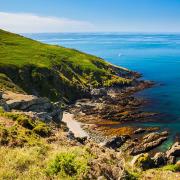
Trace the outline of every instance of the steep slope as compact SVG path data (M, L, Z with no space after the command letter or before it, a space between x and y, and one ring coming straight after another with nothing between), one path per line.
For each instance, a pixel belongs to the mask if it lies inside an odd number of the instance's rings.
M28 93L47 97L55 101L63 98L66 101L72 101L82 97L86 97L89 96L89 87L96 87L118 85L122 86L131 84L133 73L126 69L114 66L97 57L77 51L77 50L65 48L60 46L50 45L44 44L24 37L19 35L0 30L0 69L1 77L6 76L11 83L16 86L15 90L18 89ZM5 89L4 84L2 89Z

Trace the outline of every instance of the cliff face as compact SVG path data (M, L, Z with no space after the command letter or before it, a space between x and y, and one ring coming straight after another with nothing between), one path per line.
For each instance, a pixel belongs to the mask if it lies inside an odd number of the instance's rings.
M89 96L89 88L92 87L112 86L117 85L119 86L130 85L134 76L134 74L128 70L120 67L116 67L106 62L100 58L71 49L58 46L49 45L38 42L15 34L0 30L0 73L7 77L9 82L13 83L16 87L14 90L20 89L26 93L47 97L54 101L57 101L63 99L68 102L70 102L80 98Z

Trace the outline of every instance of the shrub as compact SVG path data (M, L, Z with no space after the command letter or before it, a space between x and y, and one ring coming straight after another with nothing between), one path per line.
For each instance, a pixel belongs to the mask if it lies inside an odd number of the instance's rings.
M52 174L59 174L57 173L62 172L70 176L72 176L76 174L77 174L77 170L78 168L75 162L75 156L74 154L66 153L62 153L56 156L56 157L50 166L49 172Z
M81 176L81 177L85 175L88 169L88 156L80 154L76 152L61 152L60 154L56 155L56 157L50 162L48 167L47 169L47 173L49 176L53 176L56 175L59 177L70 177L77 178ZM80 149L79 151L81 151Z
M34 128L34 124L33 126L32 120L25 116L21 115L20 114L17 118L17 120L18 124L28 129L32 130Z
M38 123L40 124L36 125L36 127L34 127L33 131L37 134L43 137L46 137L50 135L51 133L51 128L49 127L44 123Z
M0 116L6 117L14 121L17 121L19 125L20 125L28 129L32 130L34 127L34 123L32 119L27 116L23 114L21 114L10 112L5 112L1 106L0 108Z

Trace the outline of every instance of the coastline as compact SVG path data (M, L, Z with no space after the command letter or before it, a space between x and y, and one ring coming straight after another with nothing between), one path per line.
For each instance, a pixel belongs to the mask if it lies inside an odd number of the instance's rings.
M145 127L143 128L135 124L139 122L151 122L156 121L155 117L159 115L157 113L147 112L140 111L139 109L143 107L145 100L138 98L134 96L135 93L154 86L154 82L139 80L136 79L136 83L132 86L121 89L116 87L107 90L107 95L94 96L90 99L83 99L79 100L68 108L68 112L74 115L74 120L81 123L82 127L87 133L89 138L98 143L106 142L115 137L122 136L129 136L130 138L125 146L130 146L134 143L134 150L142 140L143 143L143 138L148 135L154 133L160 135L156 140L156 136L151 142L157 142L161 137L161 133L165 132L164 129L160 129L159 127ZM163 140L155 145L153 145L149 150L144 148L143 152L153 152L154 155L156 151L155 149L168 139L168 133L165 133ZM142 144L142 146L146 146L146 144ZM131 151L133 148L128 149ZM130 124L135 123L132 125Z
M162 126L156 127L156 121L160 120L160 114L148 111L145 107L149 102L140 96L136 96L136 92L141 92L145 89L154 87L154 82L142 80L142 75L124 68L116 66L107 62L100 58L74 50L56 46L43 45L39 46L38 42L32 42L35 49L31 49L30 43L21 44L20 48L23 56L18 57L17 51L14 55L18 58L14 63L26 63L22 66L14 69L15 65L7 65L8 59L12 58L11 53L6 55L7 59L2 60L6 63L0 69L0 90L0 136L1 154L7 155L1 157L0 165L2 169L0 177L14 179L24 179L28 178L41 179L95 179L99 180L106 179L164 179L170 176L179 179L180 165L180 143L178 139L172 146L168 144L172 136L170 133L171 129L166 129ZM27 61L31 54L30 52L26 57L25 45L34 52L37 52L33 67ZM12 43L3 43L12 50L17 49L13 42L17 41L13 36L13 41L10 39ZM49 65L45 64L43 68L38 66L37 59L42 64L45 56ZM25 38L22 42L29 42ZM152 79L145 76L144 79ZM168 145L169 149L163 148ZM43 52L45 47L46 53ZM39 54L43 56L36 56Z

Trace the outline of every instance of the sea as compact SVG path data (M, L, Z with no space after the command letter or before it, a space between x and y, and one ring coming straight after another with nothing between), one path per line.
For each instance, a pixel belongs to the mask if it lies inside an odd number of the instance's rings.
M148 127L160 127L161 129L168 130L170 134L170 138L160 147L165 149L175 141L180 135L180 34L162 34L126 33L46 33L42 34L25 34L25 36L45 43L59 45L80 50L81 51L95 55L102 58L111 63L116 65L125 67L131 70L141 73L144 80L150 80L155 82L155 86L137 93L136 95L146 99L148 102L143 109L152 112L158 112L163 116L154 122L139 123L133 124L137 126Z

